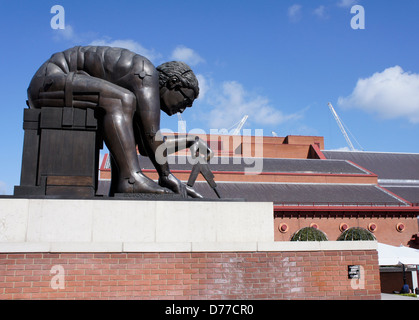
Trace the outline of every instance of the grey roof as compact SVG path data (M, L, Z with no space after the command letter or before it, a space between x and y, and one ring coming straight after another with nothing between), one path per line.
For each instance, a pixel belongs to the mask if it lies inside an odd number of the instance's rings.
M224 197L229 198L241 197L249 201L271 201L278 204L314 204L318 205L337 204L348 205L352 204L367 205L404 205L401 201L378 187L373 185L343 185L321 184L294 184L256 183L217 183L220 194ZM204 183L196 183L195 187L197 191L208 197L214 198L215 196L212 190Z
M224 172L226 171L243 172L247 169L255 168L256 169L261 168L263 172L305 173L341 174L363 174L368 175L369 173L355 165L344 160L330 160L308 159L288 159L266 158L217 157L214 157L209 164L212 171ZM192 159L185 156L170 156L168 159L171 170L191 170L194 163ZM142 169L155 169L148 157L139 156L139 161ZM104 168L110 168L109 163L107 163Z
M366 152L355 152L347 151L343 152L339 151L322 151L326 158L329 159L349 160L378 175L378 179L414 180L419 180L419 154L397 153Z
M419 187L415 186L388 186L384 188L386 189L393 193L410 202L418 206L419 202Z
M324 160L316 159L302 159L240 158L222 157L213 159L210 163L211 170L220 172L227 171L244 172L246 168L251 168L255 166L255 161L262 161L263 172L308 173L335 174L370 174L364 168L379 175L379 179L388 179L388 188L367 184L315 184L228 182L217 181L218 189L223 198L241 198L250 201L267 201L275 203L325 205L329 204L342 205L407 205L400 199L395 194L412 203L419 203L419 183L413 184L408 188L403 183L405 179L419 180L419 154L403 154L383 153L322 151L328 159ZM171 170L191 170L193 164L190 159L184 156L170 156L169 161ZM216 195L206 182L197 181L195 185L196 190L206 197L216 199ZM98 195L106 195L111 181L99 181ZM142 169L155 169L150 160L146 157L138 156ZM390 181L402 181L403 188L393 185ZM105 168L109 167L109 162Z
M223 198L240 198L249 201L264 201L273 202L277 204L285 204L290 205L295 204L318 205L375 205L397 205L406 205L404 202L377 186L373 185L345 185L323 184L291 184L269 183L232 183L217 183L217 189ZM215 193L206 182L196 182L194 188L206 198L216 199L217 197ZM98 194L106 195L111 181L99 181L99 187Z

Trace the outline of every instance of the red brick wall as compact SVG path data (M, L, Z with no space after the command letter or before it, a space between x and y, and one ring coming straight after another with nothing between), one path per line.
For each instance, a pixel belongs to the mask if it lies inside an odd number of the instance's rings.
M381 272L380 276L381 282L381 292L386 293L393 293L393 291L400 291L402 288L404 284L403 277L403 272ZM405 276L406 274L406 281L409 286L409 288L414 290L412 280L412 275L411 271L406 271Z
M373 233L378 242L395 246L403 245L415 248L419 248L419 246L411 241L412 235L419 233L417 215L405 216L399 212L392 215L389 212L387 215L381 214L375 214L371 212L365 212L361 213L355 212L340 212L332 213L310 212L303 212L298 215L293 213L287 216L278 214L274 221L274 233L275 241L289 241L294 233L304 227L308 227L313 223L317 225L319 230L323 231L327 236L330 241L336 241L342 232L339 228L342 223L346 224L350 227L359 227L367 229L370 224L375 224L377 228ZM286 233L280 232L280 224L284 223L289 227ZM401 232L397 231L397 224L404 223L405 229Z
M380 299L380 281L377 250L361 251L265 252L226 253L56 253L0 254L0 299L6 299L238 299ZM347 265L361 265L366 274L359 289L353 287L348 277ZM60 278L56 281L59 274L51 273L51 268L58 265L62 266L64 278ZM64 288L51 288L51 282L56 285L63 284Z

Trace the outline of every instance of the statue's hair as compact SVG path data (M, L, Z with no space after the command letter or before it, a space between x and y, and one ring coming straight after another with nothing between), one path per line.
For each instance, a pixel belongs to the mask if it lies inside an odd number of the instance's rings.
M159 84L160 88L164 87L169 79L174 76L178 77L181 82L183 87L193 89L195 94L195 98L197 98L199 94L199 84L197 79L194 73L191 69L186 63L179 61L173 61L167 62L162 64L156 68L159 72Z

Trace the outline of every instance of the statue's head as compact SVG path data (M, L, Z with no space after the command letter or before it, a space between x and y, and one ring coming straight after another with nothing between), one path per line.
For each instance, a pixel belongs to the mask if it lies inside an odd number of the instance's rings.
M193 102L199 96L199 85L196 76L188 65L179 61L173 61L164 63L157 67L159 74L160 97L161 109L170 116L178 112L182 113L187 107L191 107Z

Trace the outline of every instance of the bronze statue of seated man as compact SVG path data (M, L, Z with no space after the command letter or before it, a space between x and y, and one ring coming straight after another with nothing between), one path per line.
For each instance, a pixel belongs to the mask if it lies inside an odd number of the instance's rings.
M196 140L181 141L177 136L166 141L160 134L160 109L170 116L191 106L199 94L198 80L192 70L184 63L175 61L164 63L156 69L148 59L126 49L101 46L79 46L54 54L36 72L28 89L28 102L30 108L52 107L99 108L102 112L103 130L104 140L110 152L112 161L112 176L111 193L155 193L159 194L178 193L185 197L202 197L192 188L184 184L171 173L167 161L161 164L156 157L156 150L165 143L171 146L173 150L177 150L178 146L191 147ZM136 146L142 155L148 156L153 163L159 175L158 184L143 174L138 159ZM200 140L200 148L204 147L210 158L211 150Z

